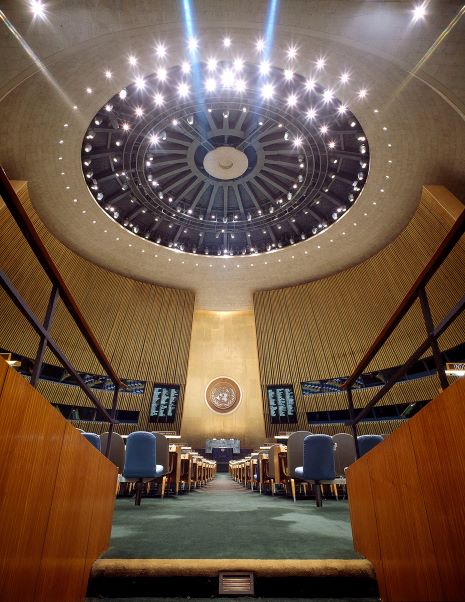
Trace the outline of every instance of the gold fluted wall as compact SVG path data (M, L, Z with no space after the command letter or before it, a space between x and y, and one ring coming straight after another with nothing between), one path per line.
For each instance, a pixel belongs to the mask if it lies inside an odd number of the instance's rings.
M322 410L347 409L347 397L342 393L302 396L301 381L349 376L369 348L446 235L464 206L441 185L423 188L420 205L410 223L393 242L367 261L343 272L321 280L283 289L255 292L254 299L260 373L266 433L269 437L283 430L308 429L306 412ZM465 246L463 238L427 287L433 315L436 324L465 293ZM418 300L366 371L372 371L402 364L427 335ZM266 393L267 384L290 384L294 386L299 423L291 426L271 424ZM435 376L397 384L380 403L384 404L405 403L435 397L440 386ZM462 315L441 337L440 344L443 350L465 341L465 316ZM398 425L398 421L361 425L360 432L389 432ZM357 407L363 407L377 389L354 391L354 402ZM312 431L332 433L346 429L338 424L313 427Z
M120 424L116 430L122 434L138 430L179 430L182 416L194 303L194 295L191 291L161 287L127 278L99 267L78 256L53 237L41 222L31 205L26 184L15 182L15 189L85 318L120 378L126 378L147 381L144 395L120 393L118 409L140 411L138 424ZM51 285L6 208L0 206L0 251L2 267L33 310L42 318L45 313ZM98 374L105 373L60 301L53 322L52 335L77 370ZM0 289L0 347L34 358L38 343L38 337L3 291ZM181 386L176 417L174 424L148 424L150 403L154 383L173 383ZM79 388L41 380L37 389L51 402L91 407L91 403ZM75 425L90 431L101 432L108 429L106 423L79 422ZM112 393L93 390L106 408L111 406ZM45 362L59 365L54 356L47 351Z

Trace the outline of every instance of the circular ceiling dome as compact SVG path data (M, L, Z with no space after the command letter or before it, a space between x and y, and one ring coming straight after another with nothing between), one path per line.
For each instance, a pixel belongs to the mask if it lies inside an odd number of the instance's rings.
M266 252L294 244L319 233L344 214L359 195L367 176L369 164L369 148L363 129L346 104L337 98L333 90L324 88L315 81L268 65L221 62L214 65L198 62L163 68L145 78L140 77L116 94L98 111L88 128L82 146L82 161L84 175L93 196L109 215L135 234L162 245L186 252L221 255L235 255Z

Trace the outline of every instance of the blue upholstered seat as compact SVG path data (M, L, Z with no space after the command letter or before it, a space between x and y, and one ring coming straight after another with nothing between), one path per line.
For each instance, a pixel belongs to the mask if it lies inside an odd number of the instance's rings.
M358 444L360 457L367 453L377 445L383 441L383 437L380 435L363 435L358 437Z
M143 431L137 431L127 436L125 462L123 473L125 479L132 479L136 480L136 505L140 505L140 501L142 490L142 484L144 480L151 480L162 476L165 470L163 466L156 463L156 438L152 433Z
M296 477L309 482L315 484L315 488L316 502L317 506L322 506L320 484L331 482L336 478L335 461L335 445L331 437L327 435L308 435L304 440L303 444L304 448L303 453L303 466L294 468Z
M99 451L101 451L101 446L99 434L83 432L82 435Z

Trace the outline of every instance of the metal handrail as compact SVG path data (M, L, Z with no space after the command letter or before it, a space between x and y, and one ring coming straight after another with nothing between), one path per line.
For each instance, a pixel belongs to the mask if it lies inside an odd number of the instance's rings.
M359 455L356 426L394 385L405 372L431 347L433 357L442 388L447 388L449 384L442 362L438 341L439 336L449 327L465 308L465 294L435 328L426 292L426 286L461 238L465 232L465 208L461 213L443 241L382 330L353 372L341 386L341 390L345 390L347 394L350 418L345 424L352 427L355 442L357 458ZM356 381L383 346L392 333L417 299L419 299L426 328L427 337L405 362L391 377L377 393L368 404L355 415L355 410L352 397L352 388Z
M39 236L4 171L0 165L0 196L8 209L52 284L52 289L43 325L38 319L4 272L0 270L0 281L1 285L41 338L31 377L31 384L36 387L43 362L45 352L47 345L55 356L74 378L86 395L110 424L106 455L108 455L113 427L119 421L115 419L117 399L120 388L125 388L126 384L119 378L79 309L73 297L54 262ZM115 385L112 404L111 415L104 407L91 390L84 382L69 360L55 342L50 333L51 323L58 298L60 298L101 365Z

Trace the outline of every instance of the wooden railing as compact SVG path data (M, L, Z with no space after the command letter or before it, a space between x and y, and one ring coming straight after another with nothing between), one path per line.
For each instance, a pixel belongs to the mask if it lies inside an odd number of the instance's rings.
M2 287L39 336L40 341L36 356L30 381L32 386L36 387L41 371L45 352L48 347L58 360L75 380L79 386L96 407L101 417L109 422L109 434L105 455L109 452L113 428L116 423L116 412L119 389L127 386L121 380L116 373L80 311L74 299L45 246L41 240L2 168L0 166L0 195L50 281L52 286L51 292L44 321L41 323L4 271L0 269L0 282ZM94 354L114 385L114 392L110 414L103 406L72 365L70 361L51 336L51 326L56 305L60 298Z
M460 215L447 235L429 262L419 276L390 319L350 376L340 388L347 392L350 419L345 423L352 428L354 437L357 457L359 457L357 434L357 425L408 370L414 363L420 359L430 347L442 389L446 389L449 384L442 362L438 339L445 330L449 327L465 308L465 294L458 302L443 318L435 327L434 325L426 291L426 286L459 241L465 231L465 209ZM352 388L358 379L383 346L417 299L419 299L427 334L426 338L410 356L403 365L398 368L364 408L355 413L352 394Z

